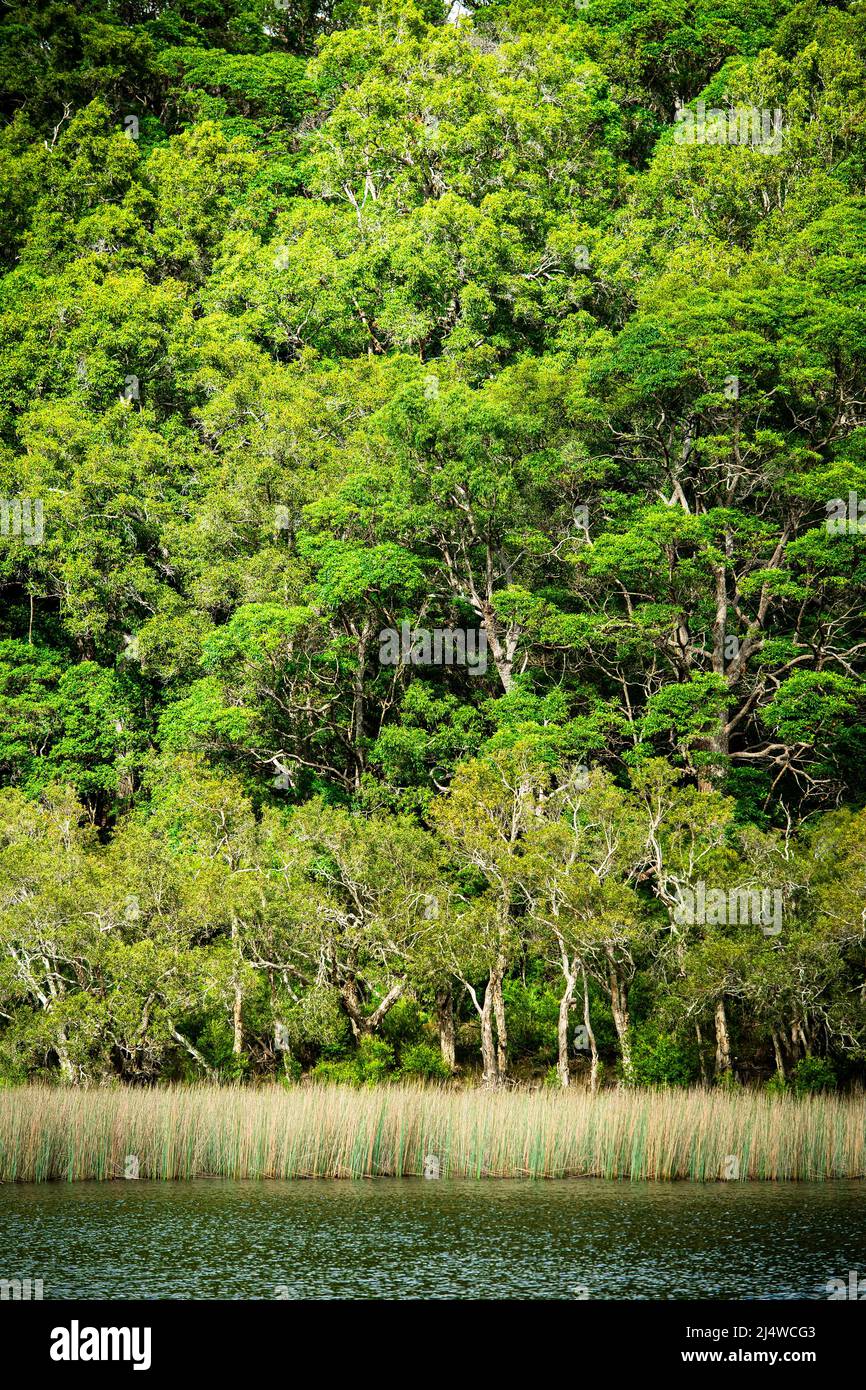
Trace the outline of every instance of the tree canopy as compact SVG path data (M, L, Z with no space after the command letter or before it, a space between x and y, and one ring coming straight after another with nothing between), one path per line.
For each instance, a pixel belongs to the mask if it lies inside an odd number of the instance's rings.
M154 0L38 0L7 6L0 25L0 878L0 1074L141 1079L192 1074L442 1075L480 1063L491 1086L514 1069L572 1079L575 1026L596 1085L603 1063L627 1080L862 1078L866 1053L866 139L866 18L849 0L761 0L751 7L700 0L479 0L459 23L440 0Z

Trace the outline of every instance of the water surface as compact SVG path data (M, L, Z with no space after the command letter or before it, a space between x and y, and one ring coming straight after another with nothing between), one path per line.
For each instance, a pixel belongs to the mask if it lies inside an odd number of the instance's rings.
M322 1299L543 1299L826 1298L827 1279L866 1272L866 1184L853 1182L813 1184L721 1183L707 1185L584 1181L438 1181L377 1179L372 1181L132 1182L0 1186L0 1278L43 1278L45 1298Z

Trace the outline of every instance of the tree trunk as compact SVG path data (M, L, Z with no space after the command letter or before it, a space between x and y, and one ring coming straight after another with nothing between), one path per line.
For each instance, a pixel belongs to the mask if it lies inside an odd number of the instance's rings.
M726 665L729 659L726 649L728 637L727 629L728 609L727 582L726 569L724 563L715 568L715 617L713 625L713 643L712 662L714 674L727 679L729 685L741 667L733 660L730 668ZM700 765L697 771L698 790L711 792L725 773L729 748L729 740L727 731L728 713L727 709L720 714L715 731L708 737L697 742L696 746L700 751L718 755L718 761Z
M711 792L717 788L719 782L724 776L728 767L729 745L729 737L726 730L728 715L726 710L720 717L717 731L712 735L696 742L696 748L703 752L716 756L718 760L707 764L702 763L697 773L698 789L703 792Z
M194 1059L203 1069L210 1080L216 1080L216 1073L201 1053L186 1036L179 1031L172 1020L168 1020L168 1025L173 1037Z
M54 1049L56 1051L64 1079L71 1084L77 1084L77 1074L68 1052L68 1043L65 1028L59 1027Z
M507 1034L503 990L503 981L506 965L504 958L500 957L497 962L496 970L491 978L493 985L493 1009L496 1023L497 1043L497 1062L498 1084L502 1083L507 1073Z
M481 1022L481 1047L483 1071L482 1076L482 1086L487 1089L496 1089L499 1085L500 1079L493 1023L493 993L492 988L493 976L492 972L485 990L480 1018Z
M437 991L435 1002L437 1023L442 1060L452 1073L456 1068L456 1054L453 992L450 984Z
M235 986L233 1009L233 1056L241 1056L243 1049L242 999L242 989L239 981Z
M236 973L234 985L233 1014L233 1055L238 1058L243 1052L242 996L242 987L238 973ZM237 948L238 930L237 920L233 916L232 921L231 937L235 956L235 971L239 972L239 964Z
M703 1050L703 1039L700 1024L696 1022L695 1029L698 1048L698 1053L701 1081L702 1086L706 1087L708 1084L708 1080Z
M633 1076L633 1067L630 1036L630 1019L628 1009L627 985L615 962L611 952L609 952L609 986L613 1018L620 1046L624 1078L627 1083L631 1081Z
M779 1034L773 1029L772 1037L777 1075L784 1081L786 1080L786 1072Z
M374 628L373 620L367 619L362 624L359 631L352 623L351 628L357 644L357 663L352 684L352 706L351 727L352 751L355 761L355 784L356 790L360 789L364 768L364 744L363 740L365 713L365 685L368 651Z
M342 1002L356 1040L376 1033L384 1017L400 997L405 989L406 980L398 980L391 988L370 1015L364 1013L358 982L351 975L343 982L340 992Z
M503 632L492 603L489 599L482 601L476 601L473 605L480 616L487 643L504 692L508 693L512 687L515 656L522 628L515 623L508 623Z
M720 997L716 1002L715 1010L716 1052L715 1060L716 1072L717 1077L730 1073L732 1068L731 1059L731 1051L724 997Z
M65 1027L62 1023L57 1030L57 1038L54 1048L57 1054L63 1076L71 1085L78 1081L76 1070L68 1054L68 1040ZM61 978L60 973L52 968L46 955L42 957L45 970L49 995L37 990L44 1009L49 1009L49 996L51 1001L61 1000L65 994L65 988L59 988L54 977ZM13 956L18 964L18 959L13 950Z
M565 990L560 999L557 1032L558 1052L557 1070L561 1087L568 1087L570 1083L570 1075L568 1045L569 1014L576 987L576 971L565 971Z
M487 1089L497 1089L501 1083L504 1075L500 1059L504 1052L504 1047L497 1045L495 1022L496 1016L496 998L499 994L499 1007L502 1007L501 988L504 966L497 965L490 970L483 997L483 1002L479 1003L478 994L470 982L460 977L472 1000L480 1021L482 1066L482 1088Z
M599 1072L599 1057L594 1032L591 1025L590 1015L588 981L585 969L582 971L583 981L584 1022L587 1033L591 1054L590 1087L591 1094L596 1094L598 1090Z

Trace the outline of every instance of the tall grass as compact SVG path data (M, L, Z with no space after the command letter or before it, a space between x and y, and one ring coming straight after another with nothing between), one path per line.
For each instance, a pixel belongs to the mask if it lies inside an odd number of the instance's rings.
M740 1179L821 1179L866 1177L866 1110L861 1100L822 1096L800 1099L754 1093L613 1091L594 1097L583 1091L495 1093L402 1087L362 1090L334 1087L244 1089L210 1086L159 1089L79 1090L34 1086L0 1091L0 1182L101 1179L123 1176L127 1154L138 1156L140 1177L168 1180L208 1176L239 1179L421 1175L426 1154L438 1155L443 1177L530 1177L599 1176L607 1178L718 1180L730 1155L738 1160Z

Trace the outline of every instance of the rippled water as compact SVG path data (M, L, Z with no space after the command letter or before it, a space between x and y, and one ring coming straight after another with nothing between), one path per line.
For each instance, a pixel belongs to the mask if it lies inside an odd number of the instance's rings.
M586 1181L381 1181L238 1182L211 1180L172 1184L129 1182L0 1187L0 1278L43 1278L45 1298L190 1298L194 1299L347 1298L640 1298L826 1298L826 1280L857 1270L866 1275L866 1184L675 1184Z

